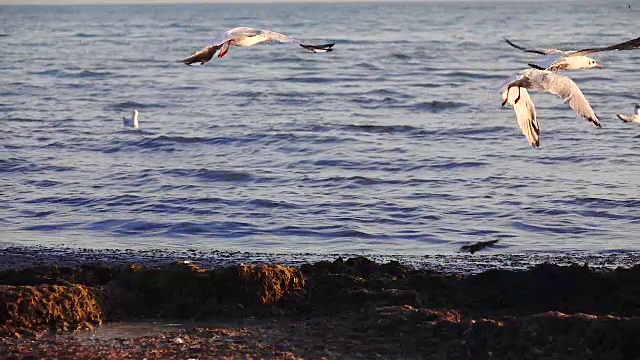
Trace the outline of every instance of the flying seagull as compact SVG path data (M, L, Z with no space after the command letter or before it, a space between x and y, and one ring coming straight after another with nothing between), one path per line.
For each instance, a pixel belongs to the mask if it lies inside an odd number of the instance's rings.
M634 115L629 116L625 115L617 114L617 117L624 122L629 122L640 123L640 104L636 104L635 107L635 111Z
M551 70L555 71L562 70L573 70L595 68L602 68L595 60L585 55L604 51L623 50L630 50L640 48L640 37L634 39L621 43L605 47L595 48L591 48L573 51L564 51L556 49L528 49L518 45L505 38L505 42L515 48L527 52L546 56L546 58L536 63L527 64L531 67L540 70Z
M123 117L123 125L126 127L139 128L138 117L138 112L137 110L133 110L132 115L130 118Z
M535 148L539 147L540 143L539 139L540 133L536 117L536 111L533 103L526 89L545 91L558 96L563 99L565 103L579 115L596 126L601 127L598 117L577 85L568 77L550 71L534 69L527 69L520 74L510 77L500 89L502 94L503 101L502 106L508 103L513 106L515 112L518 125L530 144Z
M321 52L328 52L333 51L334 43L319 45L312 45L304 44L299 40L288 37L287 35L267 30L259 30L247 27L237 27L216 35L210 44L186 59L179 61L187 65L200 62L202 65L209 61L216 55L221 58L225 56L229 50L230 46L249 47L265 41L289 44L298 44L303 48L314 53Z

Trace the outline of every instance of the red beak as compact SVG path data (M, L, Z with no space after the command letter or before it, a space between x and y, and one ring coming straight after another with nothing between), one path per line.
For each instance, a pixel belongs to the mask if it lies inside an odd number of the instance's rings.
M601 69L604 68L600 65L596 65L595 68Z

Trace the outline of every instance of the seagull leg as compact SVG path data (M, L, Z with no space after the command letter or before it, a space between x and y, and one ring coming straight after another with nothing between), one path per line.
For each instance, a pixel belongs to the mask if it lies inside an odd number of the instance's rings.
M514 105L517 104L520 99L520 95L521 95L520 93L521 89L522 88L518 87L518 95L516 99L514 101Z
M221 45L222 50L220 52L218 56L218 58L221 58L225 56L229 50L230 46L230 45L232 42L232 40L231 40Z
M504 101L502 103L501 107L504 107L508 101L509 92L512 86L510 84L507 88L506 93L506 97Z
M227 54L229 47L227 46L225 47L224 47L222 51L219 53L218 58L222 58L223 57Z

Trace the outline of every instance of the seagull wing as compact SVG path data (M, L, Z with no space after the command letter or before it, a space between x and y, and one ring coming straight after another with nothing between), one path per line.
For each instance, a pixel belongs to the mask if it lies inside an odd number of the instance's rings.
M258 35L260 31L247 27L238 27L216 34L207 46L196 52L189 57L179 61L187 65L190 65L194 63L198 63L204 64L212 59L219 50L228 42L239 37L249 37Z
M618 114L616 115L621 121L626 122L633 122L633 116L629 116Z
M534 63L529 63L528 65L533 68L540 70L544 70L549 69L560 62L564 59L564 54L561 52L554 53L550 53L543 59Z
M284 34L271 31L267 30L261 30L258 36L262 36L273 41L289 44L297 44L307 50L315 53L318 52L328 52L333 51L333 47L335 43L326 44L318 45L313 45L305 44L301 41L297 39L292 38Z
M604 51L623 50L630 50L640 48L640 37L621 43L613 45L606 47L585 49L579 50L574 52L569 55L571 56L581 56L592 53Z
M542 55L548 55L550 54L562 52L561 50L555 49L528 49L518 45L505 38L505 42L511 46L515 48L525 52L534 53Z
M586 98L578 86L569 77L548 71L542 71L531 69L525 73L531 84L528 88L540 89L560 97L579 115L596 126L602 127L597 116Z
M529 94L525 88L512 87L509 90L508 102L514 109L518 126L528 141L530 145L536 148L540 146L540 132L536 117L536 110ZM507 89L505 88L502 92L502 96L503 100L507 98ZM519 95L519 101L515 104L513 103Z
M215 54L223 45L211 45L213 46L208 46L195 53L191 56L182 60L178 61L183 63L187 65L190 65L194 63L198 63L204 64L212 59Z

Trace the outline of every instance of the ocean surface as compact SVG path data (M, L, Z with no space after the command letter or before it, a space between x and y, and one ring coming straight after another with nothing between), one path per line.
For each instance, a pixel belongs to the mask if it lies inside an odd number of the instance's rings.
M630 114L640 97L640 50L594 54L604 69L569 72L601 117L602 130L579 118L554 95L532 92L541 128L541 148L532 149L518 130L512 108L501 108L497 85L537 57L506 46L504 37L528 46L572 49L608 45L637 37L640 5L628 10L626 3L536 2L471 3L202 5L0 6L0 243L93 248L180 249L290 253L446 254L470 242L500 239L493 253L631 252L640 250L640 124L622 124L614 114ZM333 53L313 54L294 46L267 43L248 48L232 48L226 57L199 67L174 63L206 45L216 32L237 26L268 28L313 43L337 42ZM124 129L121 118L138 109L141 129Z

